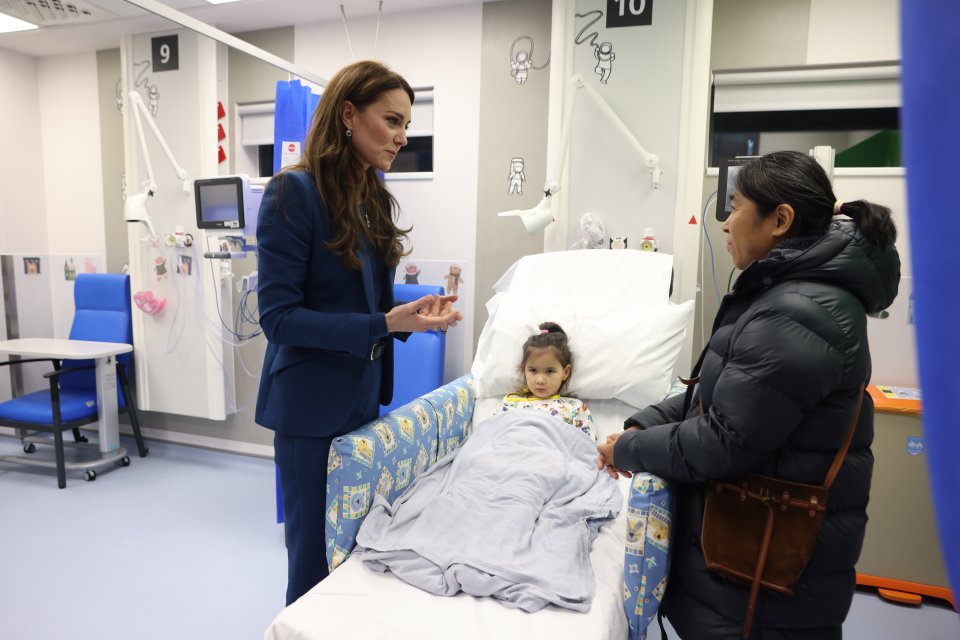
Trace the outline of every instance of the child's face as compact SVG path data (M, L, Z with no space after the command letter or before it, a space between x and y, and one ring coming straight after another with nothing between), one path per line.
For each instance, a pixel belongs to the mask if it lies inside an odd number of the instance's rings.
M527 387L532 394L540 398L546 398L557 394L562 384L569 376L572 370L572 365L563 366L557 356L556 351L552 348L536 348L531 350L524 366L524 376Z

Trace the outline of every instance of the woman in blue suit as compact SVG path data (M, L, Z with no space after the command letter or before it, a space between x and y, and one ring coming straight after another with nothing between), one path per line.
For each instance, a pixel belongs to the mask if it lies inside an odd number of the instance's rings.
M286 599L288 606L327 575L324 529L327 457L332 439L377 418L380 405L390 403L393 390L393 336L405 339L409 332L448 328L462 318L451 306L457 296L427 296L409 304L394 306L392 285L407 233L394 222L397 204L377 173L387 170L405 143L414 94L406 80L377 62L363 61L348 66L337 73L324 90L305 142L303 156L297 164L283 169L267 185L257 222L260 321L268 342L264 360L255 417L257 423L275 431L274 445L283 497L288 555L288 586Z

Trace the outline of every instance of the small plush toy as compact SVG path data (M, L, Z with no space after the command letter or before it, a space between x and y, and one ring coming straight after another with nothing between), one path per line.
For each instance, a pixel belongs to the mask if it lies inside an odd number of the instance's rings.
M610 249L626 249L628 246L628 237L617 236L615 237L611 237L609 245Z
M446 291L448 295L457 295L459 283L463 281L461 274L462 268L457 265L451 265L449 272L444 278L446 281Z

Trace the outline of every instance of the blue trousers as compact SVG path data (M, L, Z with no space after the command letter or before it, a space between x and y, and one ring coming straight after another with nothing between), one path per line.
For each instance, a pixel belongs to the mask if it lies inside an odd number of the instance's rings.
M285 535L288 557L288 583L285 602L288 606L326 577L328 573L325 530L327 470L328 454L333 440L340 435L351 431L375 419L379 414L380 359L370 365L363 379L364 388L370 392L355 409L343 428L336 433L315 437L290 436L277 432L274 439L275 460L279 470L285 525ZM322 416L318 415L317 420L322 422Z
M288 557L288 583L285 604L290 605L328 575L325 539L325 513L327 466L327 456L334 436L315 438L288 436L277 432L274 441L276 462L280 472L280 480L283 497L285 535Z

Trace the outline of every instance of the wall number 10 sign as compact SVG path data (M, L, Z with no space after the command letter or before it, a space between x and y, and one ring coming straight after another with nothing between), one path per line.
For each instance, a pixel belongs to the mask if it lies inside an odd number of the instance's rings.
M653 0L607 0L607 17L606 28L652 25L652 10Z
M152 63L152 71L156 72L178 70L179 64L178 35L170 35L168 36L155 37L151 39Z

